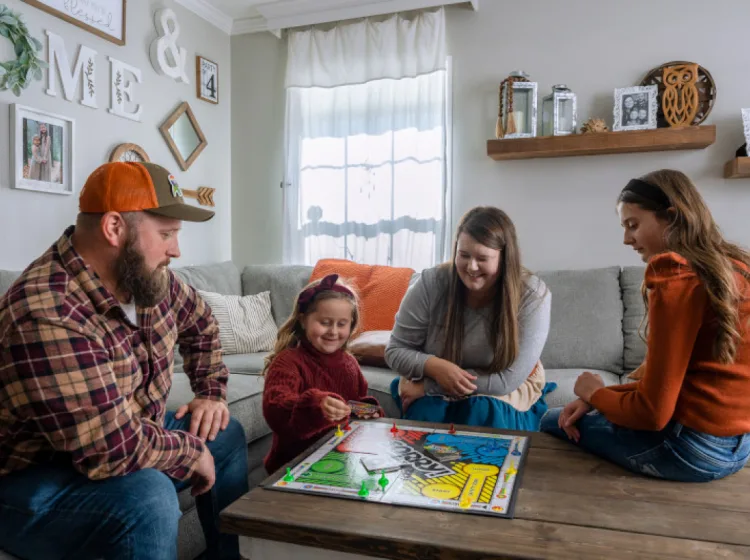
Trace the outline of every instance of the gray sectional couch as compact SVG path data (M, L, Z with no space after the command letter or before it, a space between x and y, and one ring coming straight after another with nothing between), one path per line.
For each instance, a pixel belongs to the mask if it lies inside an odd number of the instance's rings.
M606 268L575 271L555 271L538 273L552 293L551 329L542 358L548 381L555 381L559 386L548 398L549 406L561 406L573 399L573 384L579 373L586 369L601 374L607 384L619 384L624 374L636 368L644 357L644 345L637 333L644 311L640 290L643 272L642 267ZM313 270L307 266L263 265L248 266L241 272L231 261L219 264L175 269L182 278L196 288L225 294L248 295L270 290L274 319L279 326L289 316L294 297L306 283ZM228 401L231 414L244 425L248 444L250 485L254 486L264 478L263 458L270 444L270 431L262 417L263 378L259 376L265 354L226 355L225 362L231 373L228 389ZM187 490L179 496L184 515L181 521L179 551L180 559L192 559L204 549L204 543L192 497ZM379 399L389 416L397 416L397 410L389 392L389 386L395 374L386 368L363 367L372 395ZM181 360L177 357L173 388L168 401L168 408L175 409L192 398L187 377L181 369ZM19 273L0 270L0 294L4 293Z

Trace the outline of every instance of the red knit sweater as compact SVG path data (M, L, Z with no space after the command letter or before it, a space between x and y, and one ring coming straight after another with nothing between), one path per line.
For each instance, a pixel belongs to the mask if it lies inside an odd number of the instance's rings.
M346 401L355 400L379 405L375 398L367 396L368 385L355 358L342 350L329 354L320 353L305 340L300 346L284 350L277 355L267 370L263 398L263 413L266 421L273 432L272 447L264 462L267 472L272 473L312 445L320 436L336 424L327 420L322 413L321 404L326 395Z

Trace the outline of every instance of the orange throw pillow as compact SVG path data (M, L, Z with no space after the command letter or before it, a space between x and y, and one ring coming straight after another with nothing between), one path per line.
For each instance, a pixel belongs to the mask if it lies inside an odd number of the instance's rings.
M335 273L355 287L360 299L361 322L359 331L389 331L393 329L396 313L409 286L409 281L414 273L414 269L392 267L380 265L364 265L341 259L321 259L317 263L311 275L310 281L318 280L330 274Z

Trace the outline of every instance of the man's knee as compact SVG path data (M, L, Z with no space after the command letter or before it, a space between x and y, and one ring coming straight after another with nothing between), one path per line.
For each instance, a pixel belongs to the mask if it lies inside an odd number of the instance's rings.
M128 475L131 490L119 504L121 515L132 520L145 524L149 523L158 525L164 529L174 526L175 530L181 514L176 490L173 482L167 475L154 469L145 469Z
M229 442L232 447L246 447L246 442L245 432L240 422L234 418L230 418L229 424L224 431Z

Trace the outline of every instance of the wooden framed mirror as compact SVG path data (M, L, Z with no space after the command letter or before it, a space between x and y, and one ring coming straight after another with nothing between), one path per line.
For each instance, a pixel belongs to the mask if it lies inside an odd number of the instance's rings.
M184 171L188 170L194 161L207 145L207 141L188 103L183 101L159 128L180 168Z

